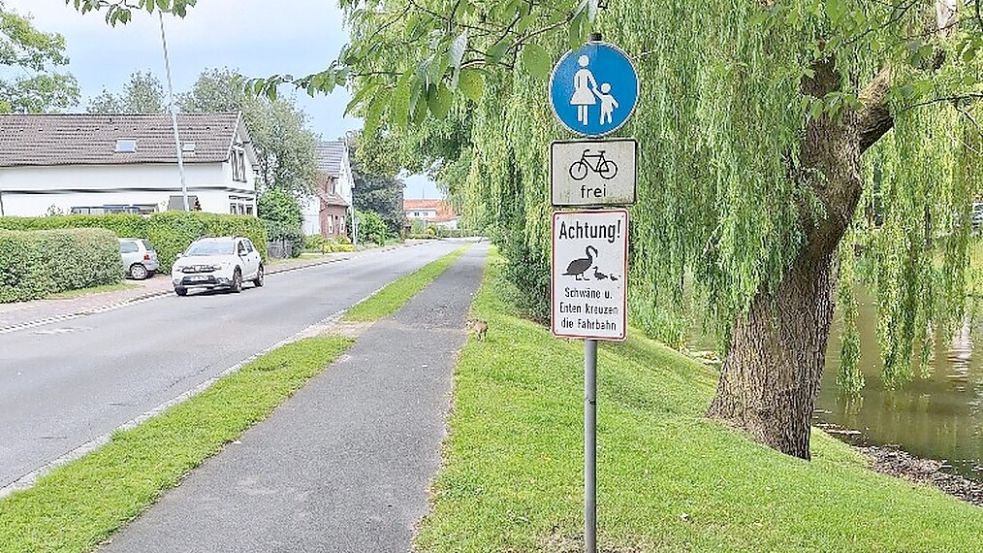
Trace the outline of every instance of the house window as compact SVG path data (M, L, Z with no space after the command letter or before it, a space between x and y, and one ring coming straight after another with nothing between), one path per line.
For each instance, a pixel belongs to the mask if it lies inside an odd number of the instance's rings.
M237 182L247 182L245 162L245 152L238 147L233 150L230 160L232 167L232 172L233 180Z
M132 153L136 152L137 148L137 141L134 139L119 139L116 141L115 152L120 153Z
M236 196L229 196L229 213L240 215L253 215L253 201L250 197Z

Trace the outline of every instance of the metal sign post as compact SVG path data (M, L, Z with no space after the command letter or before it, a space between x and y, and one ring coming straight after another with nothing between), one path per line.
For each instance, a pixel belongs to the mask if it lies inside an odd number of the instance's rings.
M592 140L554 142L550 151L551 197L553 206L591 208L631 205L636 201L637 169L637 143L634 139L596 140L618 130L632 117L640 97L640 82L634 63L624 52L615 46L601 42L598 34L581 49L569 51L556 65L550 80L549 95L552 109L559 121L572 132ZM584 552L597 553L597 502L596 423L597 357L599 340L625 340L627 330L628 212L622 209L554 212L552 226L551 299L552 333L559 337L584 339Z
M596 368L598 341L589 338L585 343L585 392L584 415L585 420L584 437L585 466L584 470L585 492L584 510L585 528L585 552L595 553L597 549L596 531L597 525L596 494Z

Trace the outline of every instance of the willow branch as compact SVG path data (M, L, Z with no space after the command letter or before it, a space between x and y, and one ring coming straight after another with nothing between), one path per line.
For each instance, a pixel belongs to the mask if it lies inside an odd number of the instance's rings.
M865 152L893 127L894 121L889 108L887 97L891 87L892 73L889 68L884 68L860 91L859 98L863 106L858 116L858 126L860 133L860 149L861 153Z

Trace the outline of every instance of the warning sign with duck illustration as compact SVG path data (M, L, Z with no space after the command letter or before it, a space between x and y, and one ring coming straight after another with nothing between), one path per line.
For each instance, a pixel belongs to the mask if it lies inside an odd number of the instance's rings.
M557 212L553 213L552 236L552 332L560 337L605 340L622 340L626 338L627 316L627 297L628 213L624 210Z

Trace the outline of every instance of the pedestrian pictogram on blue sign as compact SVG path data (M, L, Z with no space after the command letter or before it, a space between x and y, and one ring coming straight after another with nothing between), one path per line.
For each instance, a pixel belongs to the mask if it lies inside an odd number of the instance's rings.
M637 72L630 58L619 48L603 42L590 42L581 48L567 53L554 68L550 83L550 99L554 112L563 125L575 133L583 136L598 137L615 132L629 120L634 111L639 98L639 81Z

